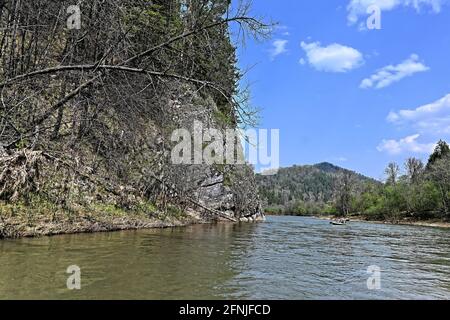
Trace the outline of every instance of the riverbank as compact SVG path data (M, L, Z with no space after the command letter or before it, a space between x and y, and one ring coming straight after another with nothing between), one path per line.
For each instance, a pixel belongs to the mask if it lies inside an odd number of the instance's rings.
M71 210L32 208L21 205L8 205L0 203L0 239L10 239L84 233L92 233L147 229L157 229L181 227L198 224L209 224L218 222L218 219L208 218L192 210L182 212L172 209L166 213L145 211L141 210L135 211L128 211L111 206L97 206L86 208L79 208ZM241 218L235 222L241 223L265 221L265 217L254 217L248 218ZM217 218L221 221L229 223L231 221Z
M429 220L431 221L416 221L405 219L407 220L393 221L380 221L368 220L362 219L350 218L350 221L360 222L375 223L382 224L401 225L418 226L429 227L446 228L450 228L450 223L448 222Z
M363 218L357 217L349 217L350 222L362 222L376 224L402 225L417 226L429 227L444 228L450 228L450 222L438 221L439 220L420 221L408 219L405 219L397 221L393 221L387 220L383 221L369 220ZM335 217L313 216L315 218L330 221L334 219L339 219Z
M87 209L69 210L57 210L51 212L23 207L25 206L0 204L0 239L49 236L67 234L105 232L157 228L181 227L194 224L208 223L207 220L194 213L176 214L147 214L143 212L129 212L109 206L105 206Z
M450 222L439 220L424 220L420 221L406 218L399 220L374 220L366 219L362 217L354 216L347 217L350 222L362 222L374 224L400 225L418 226L429 227L442 228L446 228L450 229ZM329 221L339 219L342 217L331 216L311 215L299 215L305 217L309 217L317 219ZM298 216L296 215L269 215L267 216Z

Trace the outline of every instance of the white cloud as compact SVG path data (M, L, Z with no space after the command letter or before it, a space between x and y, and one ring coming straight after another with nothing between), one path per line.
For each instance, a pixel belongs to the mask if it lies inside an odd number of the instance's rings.
M435 14L440 12L443 5L449 1L447 0L351 0L347 7L348 14L347 19L350 24L354 24L358 22L362 16L368 16L367 12L367 8L372 5L376 5L383 11L390 11L402 6L407 7L413 7L416 11L420 11L422 7L425 7L432 10Z
M430 67L428 67L421 62L420 63L418 55L412 54L409 58L397 65L389 65L382 68L368 78L364 79L360 84L360 88L365 89L375 87L373 88L379 89L387 87L394 83L399 81L406 77L412 76L416 73L428 71Z
M270 50L271 59L275 59L277 56L287 52L286 45L287 47L288 41L288 40L277 39L273 41L272 45L273 47L271 51Z
M318 42L306 43L302 41L301 46L306 54L309 64L319 71L332 72L346 72L359 67L364 63L363 55L357 50L353 48L335 43L328 46L324 47Z
M427 154L431 153L435 146L435 143L419 142L419 140L437 141L438 139L450 137L450 93L442 98L432 103L421 106L415 109L404 109L396 112L391 111L387 117L387 121L401 128L413 130L418 133L399 140L383 140L377 149L382 152L387 152L394 155L406 152L422 153Z
M435 143L421 143L417 141L420 137L420 134L416 134L404 138L399 140L383 140L377 148L378 151L382 152L386 152L392 155L395 155L407 152L426 154L430 154L435 147Z
M392 111L388 114L387 121L398 125L411 125L422 133L429 134L450 134L450 94L447 94L446 96L432 103L421 106L415 109L404 109L396 112Z

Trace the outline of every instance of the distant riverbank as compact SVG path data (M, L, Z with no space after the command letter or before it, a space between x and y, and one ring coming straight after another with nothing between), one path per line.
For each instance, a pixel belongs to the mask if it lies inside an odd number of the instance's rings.
M443 221L437 220L427 220L419 221L406 218L399 220L372 220L361 217L351 216L347 218L352 222L362 222L376 224L400 225L421 226L425 227L448 228L450 229L450 222ZM307 216L303 216L304 217L309 217L318 219L322 220L326 220L330 221L335 219L339 219L339 217L331 216L319 216L321 215ZM276 214L271 216L277 216ZM289 214L284 216L290 216ZM293 216L298 216L296 215L290 215Z
M450 228L450 223L448 222L434 220L424 221L416 221L408 219L405 219L397 221L392 221L388 220L384 221L368 220L362 218L354 217L349 217L350 221L360 222L364 222L378 224L402 225L422 226L427 227L429 227ZM326 218L322 217L322 219L332 220L332 218Z

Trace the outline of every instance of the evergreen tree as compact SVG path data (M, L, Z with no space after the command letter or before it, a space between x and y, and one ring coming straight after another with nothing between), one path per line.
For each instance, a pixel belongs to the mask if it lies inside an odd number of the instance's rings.
M427 165L427 169L429 169L437 160L442 158L445 156L450 154L450 148L448 144L445 141L441 140L437 143L437 145L433 153L430 155L429 160Z

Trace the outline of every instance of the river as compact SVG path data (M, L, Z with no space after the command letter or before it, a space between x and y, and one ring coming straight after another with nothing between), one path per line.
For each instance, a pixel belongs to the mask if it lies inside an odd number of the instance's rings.
M400 226L354 222L346 226L331 226L327 221L300 217L269 217L266 223L235 225L231 224L199 225L173 229L131 231L91 234L67 235L32 239L0 240L0 299L253 299L450 299L450 230L412 226ZM81 290L67 290L68 266L79 266L81 273ZM380 289L368 288L367 279L378 275L367 273L369 265L378 267Z

